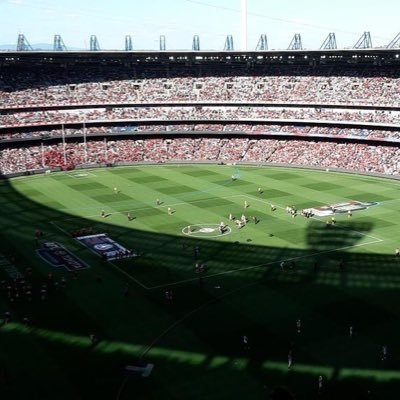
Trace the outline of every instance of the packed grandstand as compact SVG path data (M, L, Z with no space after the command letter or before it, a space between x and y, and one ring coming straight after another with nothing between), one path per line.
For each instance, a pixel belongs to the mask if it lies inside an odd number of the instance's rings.
M75 54L34 53L23 56L17 53L0 53L0 174L7 175L99 165L113 165L142 162L178 162L271 163L339 169L396 176L400 174L400 75L398 55L389 49L380 53L375 50L353 51L330 52L328 57L318 52L286 52L282 55L266 52L271 56L247 55L228 56L165 53L161 56L138 53L128 59L125 53L101 54Z

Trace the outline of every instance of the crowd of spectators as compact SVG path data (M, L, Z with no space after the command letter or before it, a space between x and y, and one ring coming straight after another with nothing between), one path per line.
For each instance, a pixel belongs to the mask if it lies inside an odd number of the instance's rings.
M313 68L293 66L259 66L253 70L233 68L220 64L211 71L209 66L188 68L172 71L161 64L148 67L127 67L120 65L110 68L97 67L60 69L49 66L40 71L32 69L3 69L0 73L0 141L25 141L29 139L40 139L41 145L31 146L25 143L19 147L6 148L0 151L0 172L6 174L42 168L74 168L79 165L127 162L205 161L226 162L266 162L316 166L397 175L400 169L397 143L400 139L400 95L400 73L397 67L339 67ZM196 133L200 136L176 138L144 137L148 133ZM349 122L360 125L354 128L333 126L339 122ZM372 146L370 140L392 142L389 146ZM343 143L320 141L321 137L347 140ZM248 138L239 135L233 138L223 134L228 132L250 134ZM56 143L57 138L65 135L68 139L65 144ZM308 140L288 140L287 136L307 137ZM318 126L307 121L325 121ZM88 135L87 143L77 136ZM40 109L46 106L55 106L54 110ZM358 107L367 105L378 109L369 109ZM349 143L347 139L357 139L358 143ZM165 103L180 103L174 108ZM197 102L211 102L206 107ZM55 138L49 143L41 139ZM83 108L92 104L100 107ZM254 103L272 103L264 106ZM95 135L105 138L97 141ZM289 103L294 107L283 106Z
M400 111L370 110L355 110L338 108L274 107L241 106L237 107L207 106L202 107L190 106L169 107L161 106L158 107L106 108L62 110L16 112L0 115L0 128L37 125L60 125L70 123L79 123L99 121L136 120L176 120L180 121L201 120L207 121L222 120L222 121L239 119L244 120L300 120L327 121L368 122L400 125Z
M82 143L61 143L53 145L3 149L0 153L0 173L6 174L34 169L47 168L53 168L72 169L79 165L145 162L190 161L279 163L296 165L313 166L328 168L342 168L348 170L396 175L400 175L400 149L395 146L372 146L367 144L353 143L339 143L314 141L238 138L229 139L225 138L165 138L150 138L145 140L118 140L88 141L86 145Z
M189 76L189 68L186 73L180 75L170 71L169 75L155 68L135 73L129 68L115 68L111 70L78 69L63 73L56 69L48 71L44 74L39 74L32 71L14 71L9 74L4 71L0 77L0 104L5 107L58 105L103 104L127 102L148 102L241 101L283 102L329 104L376 105L400 106L400 82L398 69L394 67L361 70L354 67L338 67L320 70L303 67L300 71L298 67L268 66L252 71L243 71L237 70L230 73L225 66L216 67L212 75L202 76L199 69L197 74L192 70L193 75Z

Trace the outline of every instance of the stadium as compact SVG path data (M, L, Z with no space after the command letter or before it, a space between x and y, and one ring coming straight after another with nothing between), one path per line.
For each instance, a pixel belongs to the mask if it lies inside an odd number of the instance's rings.
M103 51L35 51L24 47L21 39L21 49L0 52L0 278L1 282L0 311L0 385L4 398L11 399L327 399L397 399L400 383L399 310L400 264L399 212L400 138L400 52L398 40L387 48L338 48L239 51L229 48L222 51Z

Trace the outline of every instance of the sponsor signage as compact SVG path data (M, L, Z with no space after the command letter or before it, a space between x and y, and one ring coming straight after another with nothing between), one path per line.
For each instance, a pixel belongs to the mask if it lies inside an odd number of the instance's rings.
M123 246L107 236L106 234L93 234L95 235L80 236L75 238L91 250L100 256L105 258L108 260L113 260L123 258L128 258L137 256L136 252L127 249Z
M41 244L41 248L37 250L37 254L48 263L54 267L58 268L63 267L69 271L75 271L83 269L89 268L89 265L76 256L63 246L56 242L45 242Z
M307 209L304 211L310 212L314 215L319 216L327 216L331 215L335 213L344 213L367 209L370 207L379 204L376 202L371 202L351 201L343 202L335 204L318 207Z

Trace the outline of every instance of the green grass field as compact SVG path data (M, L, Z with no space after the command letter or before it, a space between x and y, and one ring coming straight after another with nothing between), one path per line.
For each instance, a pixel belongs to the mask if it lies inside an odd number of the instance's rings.
M8 281L17 273L32 268L33 300L17 299L11 303L6 284L2 283L0 302L0 319L7 310L12 314L11 322L0 326L0 390L5 399L69 400L86 399L268 399L272 390L280 386L287 388L299 399L397 399L400 386L400 307L400 260L395 257L395 249L400 246L399 195L400 181L322 171L265 167L200 165L161 165L74 171L0 181L0 279ZM71 232L83 229L96 233L103 233L140 256L109 262L104 260L71 236ZM364 210L354 211L351 219L345 213L336 215L337 224L327 227L325 217L293 218L284 211L288 204L300 209L334 204L353 200L379 203ZM54 268L36 254L37 245L48 241L60 243L90 266L75 277L63 267ZM154 363L153 373L147 378L127 373L123 368L139 362ZM251 219L241 230L227 217L231 213L238 218L243 213ZM66 286L57 289L47 280L51 271L56 281L66 278ZM41 301L40 290L42 283L48 283L48 297ZM207 264L206 272L195 273L195 262ZM220 222L228 224L229 230L222 236L217 229ZM388 346L388 359L381 361L382 345ZM249 337L250 349L243 348L242 335ZM173 291L173 302L165 301L165 291ZM44 236L36 242L35 229L43 230ZM288 370L288 352L293 354L293 366ZM297 334L295 322L302 320L302 332ZM99 340L93 345L88 337L94 333ZM323 389L318 392L318 378L323 377ZM230 175L240 173L240 178L233 182ZM354 337L349 337L349 326L354 326ZM23 317L29 317L30 324L23 324ZM101 218L102 209L109 215ZM278 208L271 212L270 204Z

